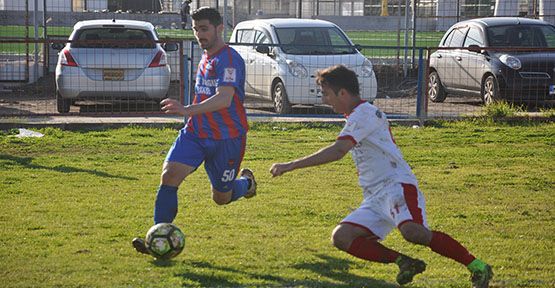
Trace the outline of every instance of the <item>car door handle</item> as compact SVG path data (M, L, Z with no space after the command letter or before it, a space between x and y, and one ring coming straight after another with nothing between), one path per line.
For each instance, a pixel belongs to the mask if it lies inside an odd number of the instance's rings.
M455 59L458 61L462 61L462 58L460 56L456 56Z

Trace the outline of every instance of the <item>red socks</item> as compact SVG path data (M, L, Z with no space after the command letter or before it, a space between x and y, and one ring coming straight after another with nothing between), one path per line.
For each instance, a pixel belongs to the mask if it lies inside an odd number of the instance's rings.
M352 255L359 258L372 261L384 263L393 263L397 258L401 254L384 246L374 239L371 240L361 236L355 239L351 244L347 252Z
M371 261L385 263L393 263L401 254L384 246L374 239L368 239L364 237L357 237L352 243L347 252L352 255L359 258ZM438 231L433 231L432 239L429 245L431 250L441 255L452 259L466 266L467 266L476 258L463 246L457 241L448 235Z
M438 231L432 231L432 238L430 242L429 246L431 250L441 255L452 259L466 266L468 266L475 258L468 250L457 241L448 235Z
M357 237L351 244L347 252L352 255L359 258L371 261L385 263L393 263L401 254L384 246L374 239L368 239L364 237ZM433 235L429 246L431 250L441 255L452 259L466 266L467 266L476 258L463 246L457 241L448 235L438 231L432 231Z

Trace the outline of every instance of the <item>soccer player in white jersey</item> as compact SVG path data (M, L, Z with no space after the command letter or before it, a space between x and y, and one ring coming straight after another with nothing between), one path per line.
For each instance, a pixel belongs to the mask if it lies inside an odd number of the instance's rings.
M430 230L427 223L424 196L418 188L417 180L395 143L385 114L376 107L360 98L358 81L355 73L340 64L317 72L316 80L322 91L323 102L331 106L335 112L345 114L347 119L344 127L334 143L310 155L285 163L274 163L269 172L275 177L296 169L319 165L338 160L351 151L359 177L359 183L363 191L363 200L359 208L349 214L334 228L331 238L334 246L358 258L383 263L396 263L400 270L395 280L402 285L411 282L416 274L422 273L427 266L422 260L414 259L379 244L396 226L406 241L430 247L434 252L463 264L470 270L473 287L487 287L493 274L490 266L474 256L456 240L443 232Z

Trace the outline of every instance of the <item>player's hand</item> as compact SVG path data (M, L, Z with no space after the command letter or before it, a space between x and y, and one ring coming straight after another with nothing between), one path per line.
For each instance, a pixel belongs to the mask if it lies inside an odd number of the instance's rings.
M174 99L166 98L160 102L161 106L161 110L167 114L174 114L182 116L186 116L185 107L178 101Z
M292 164L290 163L275 163L271 166L270 171L270 172L274 178L275 177L282 175L286 172L293 170L292 168Z

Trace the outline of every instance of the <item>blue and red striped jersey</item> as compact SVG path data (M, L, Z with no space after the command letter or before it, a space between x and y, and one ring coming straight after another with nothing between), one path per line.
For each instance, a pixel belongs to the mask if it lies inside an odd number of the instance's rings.
M203 55L198 67L196 76L195 93L193 104L199 103L215 95L217 87L222 86L233 86L235 90L230 106L216 111L196 115L189 117L185 127L189 133L193 133L199 138L222 139L229 139L238 137L244 134L248 131L248 126L245 109L243 103L245 96L244 90L245 80L245 64L241 56L232 48L227 45L213 55L209 56L206 52Z

